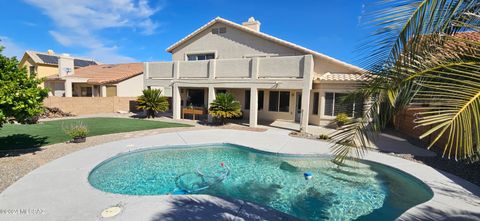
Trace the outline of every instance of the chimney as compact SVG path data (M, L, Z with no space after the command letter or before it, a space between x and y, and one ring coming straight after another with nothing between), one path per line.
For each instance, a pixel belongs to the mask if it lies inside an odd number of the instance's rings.
M254 17L250 17L247 22L243 22L242 25L255 31L260 31L260 27L261 23L259 21L255 20L255 18Z
M61 54L63 55L59 56L58 63L59 77L62 77L75 74L74 73L74 59L68 54Z
M54 55L54 51L50 49L47 51L48 56L49 55Z

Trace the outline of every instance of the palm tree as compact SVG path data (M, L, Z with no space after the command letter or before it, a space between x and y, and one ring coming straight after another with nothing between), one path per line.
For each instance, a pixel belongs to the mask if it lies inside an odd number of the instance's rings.
M225 124L225 119L229 118L238 117L242 116L241 107L240 103L235 98L232 94L228 93L219 93L216 97L216 99L210 104L209 113L211 116L222 119L221 120L222 124Z
M137 99L137 104L138 102L137 108L141 110L145 110L146 112L147 118L151 118L149 117L155 118L156 112L164 112L168 110L169 106L169 105L168 101L166 97L161 95L161 90L157 89L146 89L142 91L143 95L139 96Z
M412 106L419 112L415 121L417 127L432 127L419 137L434 136L429 148L443 138L448 140L443 148L443 155L449 158L462 159L478 156L480 149L480 42L467 36L473 34L479 34L480 28L480 2L476 0L386 0L374 5L374 12L370 14L370 24L376 30L363 49L370 52L365 64L368 70L363 74L370 79L355 93L371 100L362 118L345 126L332 137L334 141L333 152L336 156L336 160L341 162L348 157L362 157L367 145L388 122L395 121L395 116L399 111Z

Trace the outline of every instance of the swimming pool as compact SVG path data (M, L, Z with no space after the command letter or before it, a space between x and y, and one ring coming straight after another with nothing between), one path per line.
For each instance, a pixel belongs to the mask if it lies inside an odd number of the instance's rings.
M222 197L234 198L249 201L278 210L304 220L393 220L408 209L432 198L433 193L423 182L399 170L379 164L365 161L349 161L343 166L335 165L325 157L276 154L263 152L231 144L210 144L206 145L150 148L122 154L101 163L92 170L88 178L91 185L100 190L112 193L134 195L197 194L207 194ZM311 172L312 178L307 180L304 176L304 172Z

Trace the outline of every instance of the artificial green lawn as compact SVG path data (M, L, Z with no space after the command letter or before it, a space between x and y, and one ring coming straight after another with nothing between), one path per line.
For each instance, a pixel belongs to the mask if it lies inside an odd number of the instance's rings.
M39 124L31 125L5 124L0 130L0 150L37 148L41 146L69 141L70 139L64 132L63 128L72 124L79 122L81 122L88 127L89 132L88 136L92 136L116 133L162 128L181 127L190 127L190 125L175 123L137 119L119 118L86 118L82 119L77 119L59 120L40 122Z

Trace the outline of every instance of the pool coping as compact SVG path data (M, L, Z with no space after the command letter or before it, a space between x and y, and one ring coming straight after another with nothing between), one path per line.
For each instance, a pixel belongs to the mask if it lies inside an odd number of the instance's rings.
M255 132L221 129L210 129L206 130L173 132L144 137L122 140L90 147L57 159L34 170L0 193L0 210L37 209L41 210L43 214L34 214L12 215L0 213L0 217L5 216L10 220L35 220L39 218L51 220L102 220L99 213L105 208L119 204L124 207L124 211L118 216L108 220L128 220L134 218L138 220L150 220L174 209L174 204L179 200L184 200L184 208L189 208L192 204L206 202L216 205L210 209L215 213L221 214L222 219L282 219L289 220L293 218L269 209L265 209L241 200L227 199L203 195L175 196L168 195L158 196L135 196L107 193L97 190L88 183L88 176L91 170L104 160L126 152L157 146L180 145L190 145L212 143L229 143L247 147L264 152L303 155L316 155L329 156L331 144L325 141L305 139L288 136L288 131L278 130L269 130L265 132ZM445 218L468 218L473 220L480 216L480 187L453 175L435 169L428 166L386 154L375 152L368 152L363 159L396 168L413 176L422 181L430 187L434 194L433 198L426 202L411 208L401 215L397 220L445 220ZM176 216L182 216L181 212L177 212Z

